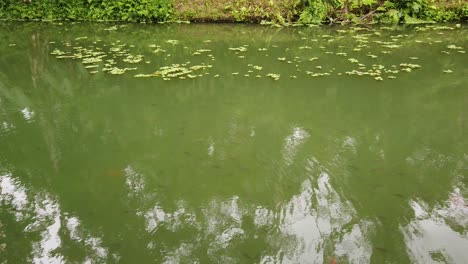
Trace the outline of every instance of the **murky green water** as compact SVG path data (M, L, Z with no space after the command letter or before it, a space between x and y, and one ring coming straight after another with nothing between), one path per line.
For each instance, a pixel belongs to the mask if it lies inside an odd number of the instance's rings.
M359 29L337 27L280 29L245 25L130 25L112 28L110 24L4 24L0 30L0 263L176 263L468 263L468 53L468 26L447 25Z

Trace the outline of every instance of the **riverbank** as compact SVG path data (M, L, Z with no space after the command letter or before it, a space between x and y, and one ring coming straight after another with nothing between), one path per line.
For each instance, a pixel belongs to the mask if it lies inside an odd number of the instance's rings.
M251 22L272 21L280 24L289 22L312 23L346 22L361 23L372 23L376 22L387 23L447 22L454 21L468 21L468 2L455 0L441 0L437 1L427 0L390 1L372 0L364 1L342 0L311 0L305 1L283 0L272 1L264 0L258 0L254 2L245 0L228 1L224 0L180 0L174 7L174 13L177 18L190 21L205 22L214 22L218 21L231 22Z
M7 20L70 20L103 21L153 22L170 21L215 22L249 22L258 23L265 21L279 24L296 23L408 23L468 21L468 2L461 0L395 0L391 1L381 0L260 0L253 1L243 0L228 1L224 0L124 0L117 1L103 0L82 1L78 0L44 0L40 1L30 0L7 0L0 3L0 19Z

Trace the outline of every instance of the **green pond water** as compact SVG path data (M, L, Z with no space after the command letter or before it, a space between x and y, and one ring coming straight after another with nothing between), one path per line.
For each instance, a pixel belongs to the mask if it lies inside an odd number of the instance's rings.
M341 27L335 26L275 28L250 25L227 25L43 23L3 23L0 31L0 263L428 263L468 263L468 53L468 25L437 25L377 27Z

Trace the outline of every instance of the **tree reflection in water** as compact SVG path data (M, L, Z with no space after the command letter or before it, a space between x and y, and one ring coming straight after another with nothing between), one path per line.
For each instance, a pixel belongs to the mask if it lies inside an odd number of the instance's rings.
M22 259L18 259L19 262L46 263L67 263L67 261L79 261L83 263L99 263L108 259L108 250L101 246L102 237L91 235L81 223L79 217L62 211L60 205L58 198L44 191L30 189L10 174L5 174L0 176L0 202L2 205L2 210L14 214L16 223L24 226L24 234L33 233L38 236L31 240L31 249L30 256L22 256ZM70 256L63 256L60 251L65 251L70 245L74 247L84 255L84 259L69 259ZM15 249L9 247L8 242L16 238L7 236L3 238L8 249L7 254ZM112 255L112 257L118 259L118 255ZM1 230L8 234L8 230ZM66 241L62 241L63 237L66 237ZM14 251L10 253L14 256Z

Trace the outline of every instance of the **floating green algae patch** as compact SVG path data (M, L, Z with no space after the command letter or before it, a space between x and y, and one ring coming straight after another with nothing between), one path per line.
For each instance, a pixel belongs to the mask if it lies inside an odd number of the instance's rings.
M213 65L206 65L202 64L202 65L187 66L191 63L187 63L183 64L174 64L170 66L164 66L159 69L153 73L149 74L138 74L134 77L161 77L165 80L171 80L171 78L176 78L180 79L202 77L202 74L196 74L197 71L203 70L207 68L211 68Z
M269 77L277 82L281 75L296 79L315 77L340 78L346 76L366 78L378 81L390 81L404 74L413 74L424 69L424 62L430 61L429 57L419 59L419 51L429 45L436 52L452 56L465 54L465 48L444 39L445 34L462 34L467 29L456 26L422 25L412 28L413 33L403 32L396 27L351 27L335 29L330 28L326 34L304 29L296 30L295 43L292 47L286 42L275 43L274 39L263 43L243 43L237 46L230 44L226 47L222 47L215 41L200 39L196 41L159 37L152 40L152 44L142 46L137 43L126 43L118 38L113 41L104 41L100 38L93 39L90 35L67 40L54 40L50 44L54 49L50 54L59 59L68 59L80 61L88 69L113 74L130 74L135 77L158 77L164 80L206 78L214 78L220 76L259 77ZM226 64L233 64L237 67L226 67ZM285 28L284 32L293 31ZM264 29L265 33L271 29ZM292 68L295 73L290 73ZM448 71L441 68L440 71ZM417 64L413 61L422 62ZM254 75L253 70L257 71Z

